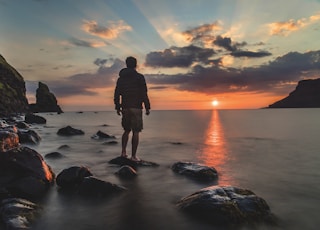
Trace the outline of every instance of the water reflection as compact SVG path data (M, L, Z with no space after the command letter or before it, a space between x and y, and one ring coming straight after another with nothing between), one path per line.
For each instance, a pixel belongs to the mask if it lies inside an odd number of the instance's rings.
M227 143L224 134L222 123L221 123L218 110L213 110L209 124L205 134L204 146L199 155L204 164L208 166L212 166L217 169L219 175L219 184L232 184L232 179L229 174L226 164L228 159Z

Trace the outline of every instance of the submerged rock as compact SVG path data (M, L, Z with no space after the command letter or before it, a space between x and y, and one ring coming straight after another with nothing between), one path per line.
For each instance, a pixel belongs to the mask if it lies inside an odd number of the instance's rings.
M238 225L247 224L251 225L257 223L264 223L275 224L275 217L271 212L269 207L265 200L259 197L249 190L230 186L221 187L219 186L212 186L203 189L181 199L177 204L178 208L185 211L193 216L215 224Z
M69 168L68 168L59 173L56 179L56 182L59 187L68 189L77 187L78 186L81 184L85 177L88 177L93 175L87 167L83 166L74 166Z
M156 163L142 160L140 161L134 161L129 158L119 156L109 161L110 164L115 164L121 166L127 165L132 167L135 168L139 166L143 166L152 167L160 166Z
M29 113L25 115L25 122L29 124L46 124L46 119L38 115L33 114Z
M176 162L171 167L173 171L179 174L194 178L201 180L216 180L218 177L218 173L216 169L215 168L206 166L201 164L189 162Z
M2 200L0 207L0 212L2 221L4 224L6 229L15 230L25 229L29 229L36 216L38 215L40 211L40 207L32 202L29 201L24 199L16 198L10 198Z
M41 142L41 137L39 135L36 131L32 130L19 129L18 132L19 139L20 143L25 144L39 144L40 140Z
M59 135L65 136L80 135L84 135L84 132L82 130L76 129L70 126L66 126L66 127L59 129L57 133Z
M118 176L124 179L128 179L133 178L137 176L137 174L136 170L131 167L127 165L125 165L121 167L116 173Z
M47 154L46 153L45 158L52 159L59 159L64 157L64 155L58 152L52 152Z
M108 139L112 138L110 139L115 139L115 136L110 135L103 132L99 130L99 131L90 138L95 139Z

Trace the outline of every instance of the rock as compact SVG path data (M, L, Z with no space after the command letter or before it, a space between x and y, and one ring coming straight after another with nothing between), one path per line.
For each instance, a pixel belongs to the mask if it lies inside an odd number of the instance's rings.
M216 186L212 186L203 189L183 198L177 203L177 207L193 216L214 224L233 225L238 225L247 224L251 225L257 223L263 223L274 224L276 220L274 215L272 214L268 205L265 200L257 196L250 190L229 186L224 187Z
M29 124L46 124L46 119L38 115L32 114L33 113L29 113L25 115L25 122Z
M30 127L26 122L20 121L21 122L18 122L14 125L19 129L29 129Z
M19 145L19 137L17 133L12 132L8 131L3 131L1 128L0 130L0 155L2 151L3 152L7 151L13 148L17 148Z
M104 145L114 145L118 144L118 142L114 140L110 141L107 141L102 144Z
M30 108L32 112L57 112L58 114L63 113L62 109L60 107L57 103L57 100L54 94L50 92L48 86L45 84L41 82L38 83L38 88L36 91L36 103L34 104L30 104Z
M118 176L124 179L128 179L133 178L137 176L137 174L136 170L131 167L127 165L125 165L121 167L116 173Z
M64 189L73 189L80 185L86 176L87 177L91 176L93 175L87 167L81 166L74 166L67 169L65 169L57 175L56 182L58 186Z
M59 159L64 157L64 155L58 152L52 152L47 154L46 153L45 158L52 159Z
M70 126L66 126L66 127L59 129L57 133L59 135L65 136L80 135L84 135L84 132L82 130L76 129Z
M305 80L299 81L297 86L295 90L289 94L289 96L270 105L269 106L268 108L320 108L320 77L319 79L315 79Z
M172 170L177 173L183 175L201 180L215 180L218 178L218 174L215 168L195 163L189 162L177 162L172 165Z
M18 132L19 140L21 144L39 144L39 143L41 140L41 138L37 132L33 130L29 130L19 129Z
M86 177L82 182L79 187L78 193L82 196L90 197L94 198L99 197L103 197L108 196L115 193L121 192L126 190L125 188L115 184L98 179L94 177Z
M6 115L14 113L24 113L29 112L29 108L28 101L26 97L26 91L25 82L23 78L17 70L13 68L10 64L8 64L4 58L0 54L0 115Z
M112 136L103 132L99 130L99 131L90 138L95 139L107 139L111 138L114 139L115 137L116 136Z
M17 148L11 149L5 152L0 152L0 187L4 188L10 194L15 197L30 198L37 198L45 193L50 187L54 183L55 175L50 167L44 160L41 155L34 150L27 147L19 147Z
M62 145L57 149L62 149L60 150L66 149L70 149L70 146L68 145Z
M39 206L32 202L24 199L18 198L10 198L2 200L0 207L0 211L2 221L4 224L6 229L14 230L29 229L34 221L36 216L39 215L40 211L41 210Z
M157 164L152 162L142 160L140 161L134 161L128 158L119 156L109 161L110 164L115 164L121 166L127 165L132 167L135 168L139 166L155 167L160 165Z

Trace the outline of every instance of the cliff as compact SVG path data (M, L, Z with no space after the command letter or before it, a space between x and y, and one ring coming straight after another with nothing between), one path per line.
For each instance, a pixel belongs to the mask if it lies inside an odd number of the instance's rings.
M285 98L270 105L269 106L268 108L320 108L320 78L318 79L309 80L305 80L299 81L299 82L295 90L292 92Z
M48 86L45 84L39 81L38 88L36 91L36 103L34 104L30 104L30 108L32 112L54 112L61 113L63 112L60 107L57 103L57 100L54 94L50 92Z
M26 97L26 92L25 83L23 78L0 54L0 115L5 115L13 113L24 113L29 111L28 101Z

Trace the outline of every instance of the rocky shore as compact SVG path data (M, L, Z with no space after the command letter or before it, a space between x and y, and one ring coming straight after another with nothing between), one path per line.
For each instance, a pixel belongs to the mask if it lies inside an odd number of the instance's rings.
M33 124L45 124L45 119L33 114L26 116L7 117L0 119L0 206L0 222L4 229L29 229L46 207L41 204L41 198L54 189L68 196L77 196L84 199L103 199L107 197L111 198L124 192L130 194L130 190L122 186L101 179L92 174L89 168L79 165L71 165L60 172L54 172L44 159L48 157L54 159L64 156L57 153L48 154L43 158L41 154L29 147L25 147L23 143L36 144L41 141L41 137L31 128ZM230 227L247 225L254 226L261 223L268 224L276 224L276 218L272 213L266 201L249 190L233 186L217 186L219 173L215 168L193 162L172 162L171 170L179 176L190 178L190 183L196 183L205 181L213 186L206 187L176 201L172 208L182 212L193 218L215 225ZM158 163L142 160L138 162L122 157L117 157L110 160L109 164L119 167L116 175L122 179L133 180L139 176L139 167L158 167ZM82 135L84 131L69 126L59 129L57 134L67 138L73 135ZM116 141L114 136L98 131L92 138Z

